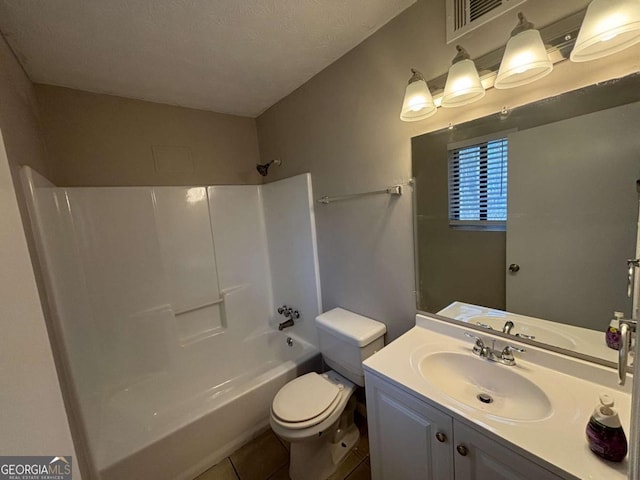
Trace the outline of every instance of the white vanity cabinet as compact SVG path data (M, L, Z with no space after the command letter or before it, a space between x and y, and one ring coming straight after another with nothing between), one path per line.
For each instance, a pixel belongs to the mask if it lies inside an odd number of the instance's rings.
M366 390L371 463L373 480L503 480L560 480L561 478L537 464L486 436L480 431L454 419L449 415L373 374L366 372Z
M454 464L455 474L455 480L482 480L486 479L497 480L560 480L564 478L554 474L537 464L508 448L487 437L480 431L454 420L454 443L456 451L454 455L455 460Z
M366 372L365 379L372 474L373 480L415 480L419 479L430 480L453 479L454 468L453 441L453 419L448 415L422 401Z

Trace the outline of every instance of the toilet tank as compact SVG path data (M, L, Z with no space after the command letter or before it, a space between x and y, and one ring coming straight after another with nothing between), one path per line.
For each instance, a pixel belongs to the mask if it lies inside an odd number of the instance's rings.
M362 362L384 346L384 335L386 331L386 326L380 322L340 308L335 308L316 317L316 324L321 353L327 365L358 385L364 386L364 372L362 366Z

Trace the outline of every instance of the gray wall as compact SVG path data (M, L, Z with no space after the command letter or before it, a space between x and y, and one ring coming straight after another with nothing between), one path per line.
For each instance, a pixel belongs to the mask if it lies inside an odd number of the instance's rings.
M262 179L256 171L255 166L259 159L255 119L211 112L45 85L34 85L41 115L44 137L48 150L47 168L50 180L58 186L93 186L259 184Z
M36 107L31 84L2 37L0 37L0 128L2 135L0 149L0 282L0 319L3 333L0 338L0 382L3 386L0 401L0 455L73 455L77 478L77 461L49 341L18 207L19 190L18 165L27 163L44 172L44 148L40 138Z
M420 0L358 46L260 116L257 120L261 159L281 158L284 163L269 180L308 171L312 173L315 196L349 193L378 188L409 179L411 172L410 137L499 111L503 105L516 106L637 70L640 45L620 54L586 64L565 63L557 66L552 74L529 86L508 90L490 90L481 101L464 108L443 110L427 120L410 124L399 121L400 107L411 67L419 68L429 79L445 73L455 53L454 45L445 45L445 1ZM406 195L395 201L376 197L316 208L324 309L341 306L386 322L392 339L414 325L415 312L412 217L411 198ZM474 58L505 43L516 22L516 14L512 13L476 30L461 40ZM541 26L586 6L588 1L535 0L522 6L530 20Z

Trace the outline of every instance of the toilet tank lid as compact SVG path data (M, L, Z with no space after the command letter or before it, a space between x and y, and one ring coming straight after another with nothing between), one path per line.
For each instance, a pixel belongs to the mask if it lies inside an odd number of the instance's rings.
M386 328L385 324L367 317L357 314L341 308L334 308L316 317L316 321L317 327L326 331L336 336L349 343L362 347L366 346L386 333Z

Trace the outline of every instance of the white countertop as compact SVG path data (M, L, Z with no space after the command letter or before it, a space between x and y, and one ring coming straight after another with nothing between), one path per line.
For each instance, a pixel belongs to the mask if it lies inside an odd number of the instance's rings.
M416 362L426 354L441 352L453 352L471 356L485 362L471 352L474 341L464 336L465 328L422 315L417 315L415 327L366 360L364 366L366 371L384 377L397 386L445 411L456 419L488 430L492 437L522 454L528 452L530 458L557 474L569 478L601 480L627 480L628 458L620 463L607 462L591 452L586 441L585 428L601 392L614 397L627 438L630 434L631 378L624 387L617 386L617 372L612 369L527 345L522 345L528 351L516 354L516 366L506 366L495 363L496 368L511 369L532 381L544 391L551 401L553 412L545 419L533 421L515 421L493 416L482 410L482 405L474 408L447 395L420 375ZM496 336L496 345L499 349L507 343ZM491 333L473 332L484 338L492 338Z

